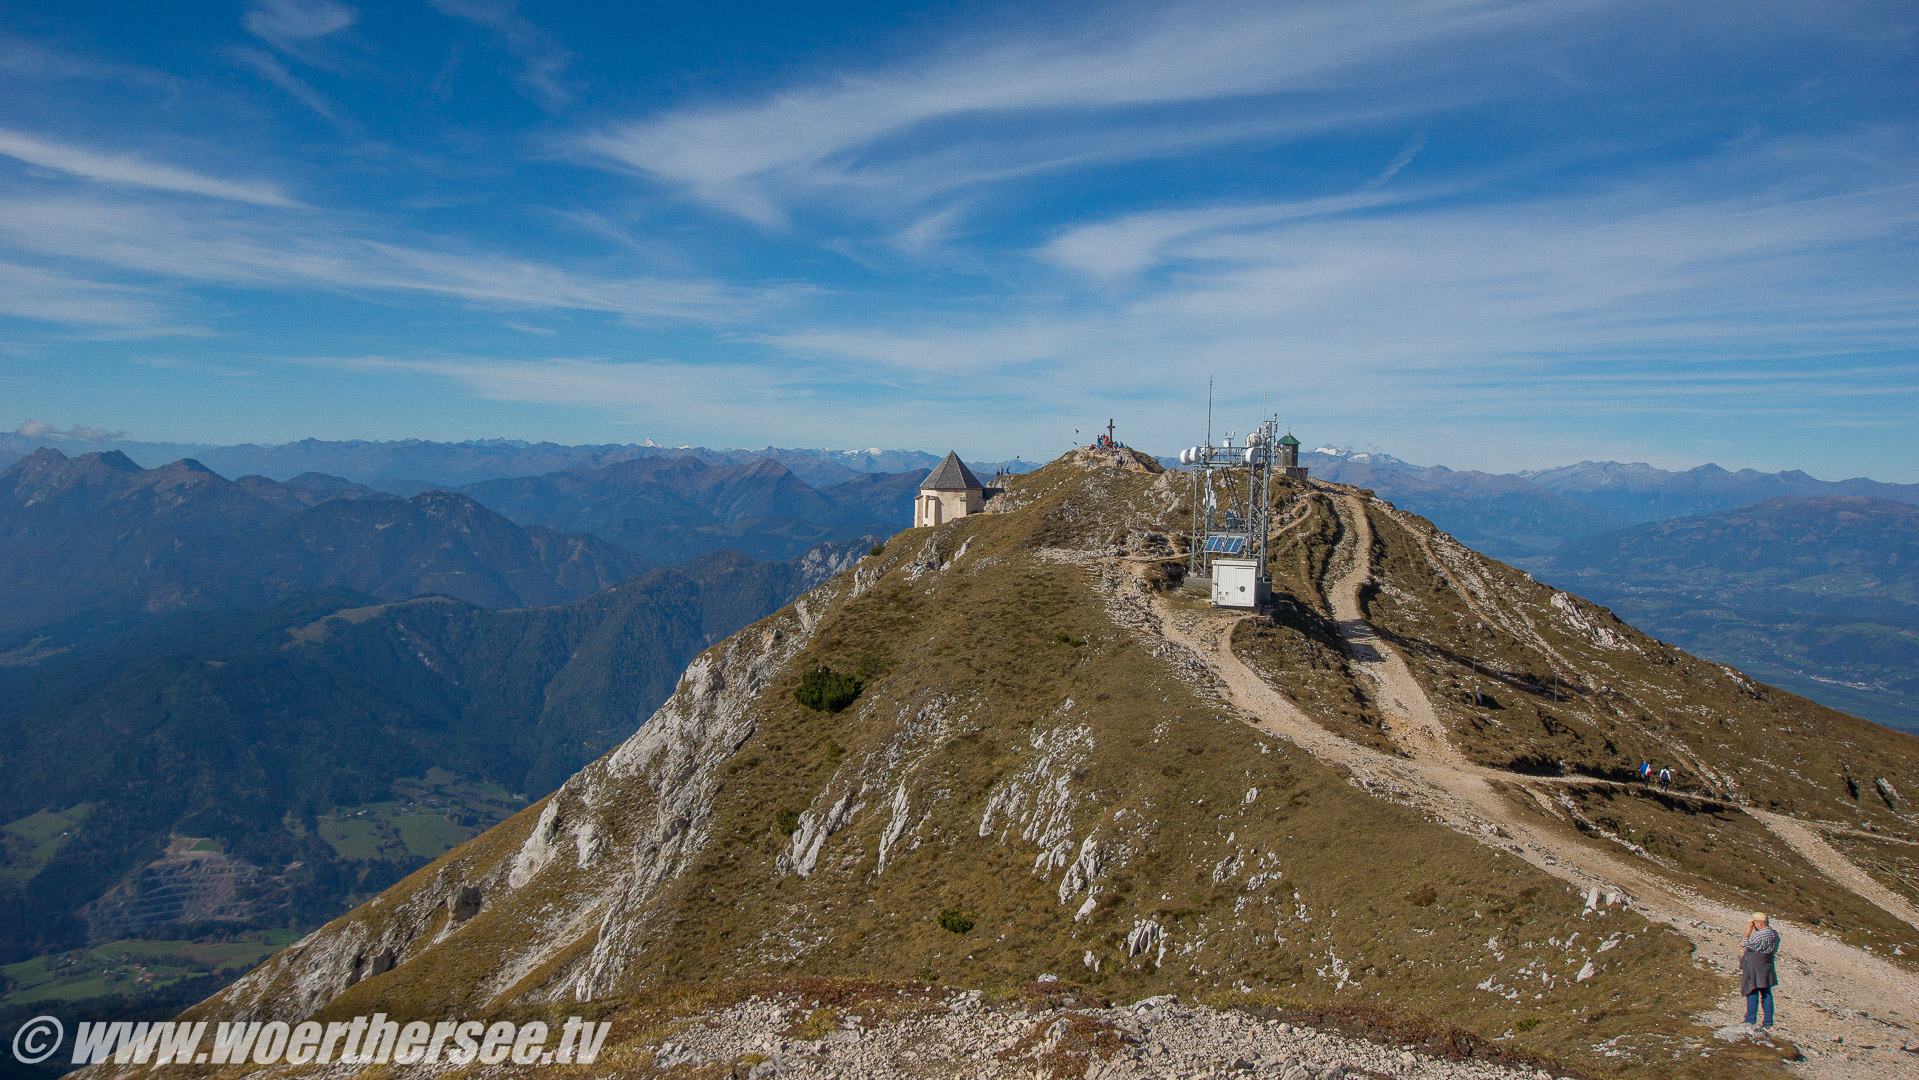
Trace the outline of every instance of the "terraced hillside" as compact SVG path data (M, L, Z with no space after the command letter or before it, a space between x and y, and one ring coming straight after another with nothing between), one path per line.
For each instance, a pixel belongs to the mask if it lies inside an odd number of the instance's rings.
M986 514L896 536L877 554L696 658L668 701L638 733L534 806L429 865L189 1013L205 1019L565 1015L585 1007L616 1021L597 1072L686 1065L685 1075L744 1075L768 1055L681 1061L672 1032L706 1010L757 997L811 1009L776 1051L830 1059L831 1004L890 992L895 1010L949 1008L926 984L1053 1001L1176 995L1254 1018L1356 1024L1456 1055L1527 1062L1585 1076L1759 1077L1796 1058L1811 1075L1850 1078L1910 1068L1895 1026L1919 1025L1919 917L1886 872L1911 850L1919 741L1803 701L1644 637L1589 603L1544 587L1356 489L1318 484L1283 487L1273 570L1287 596L1273 619L1217 611L1177 585L1187 482L1143 457L1087 449L1013 481ZM1786 939L1785 1038L1715 1037L1734 995L1732 933L1755 906L1778 912ZM1045 1032L1083 1031L1070 1074L1159 1075L1132 1037L1096 1009ZM891 1062L900 1076L980 1076L982 1061L935 1055ZM1653 792L1626 778L1646 758L1677 768L1677 789Z

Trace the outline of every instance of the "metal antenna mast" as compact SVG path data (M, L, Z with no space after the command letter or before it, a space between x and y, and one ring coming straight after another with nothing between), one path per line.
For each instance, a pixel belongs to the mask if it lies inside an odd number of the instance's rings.
M1192 470L1192 523L1187 573L1193 578L1209 581L1215 605L1257 609L1268 605L1271 589L1269 572L1272 484L1282 450L1276 416L1264 416L1240 445L1234 445L1234 432L1227 432L1219 446L1212 445L1212 384L1209 378L1207 444L1189 448L1180 454L1180 462Z

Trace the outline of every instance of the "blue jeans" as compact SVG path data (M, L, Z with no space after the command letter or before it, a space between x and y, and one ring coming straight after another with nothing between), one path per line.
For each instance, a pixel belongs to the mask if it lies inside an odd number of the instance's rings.
M1749 1025L1754 1024L1758 1017L1761 1004L1763 1003L1764 1026L1772 1026L1774 1019L1773 995L1771 988L1763 988L1746 995L1747 1003L1745 1023Z

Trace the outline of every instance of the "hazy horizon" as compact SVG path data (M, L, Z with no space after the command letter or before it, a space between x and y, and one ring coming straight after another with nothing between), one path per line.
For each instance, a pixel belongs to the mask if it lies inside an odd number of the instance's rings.
M246 446L266 448L293 445L308 441L329 442L402 443L412 441L444 443L448 445L506 443L528 446L551 445L561 447L617 446L648 446L664 450L705 450L720 453L752 453L770 450L850 454L873 453L918 453L937 457L954 449L968 462L1010 462L1018 459L1041 465L1058 457L1058 453L1043 457L936 446L881 446L777 445L769 443L754 446L695 443L669 444L645 438L599 442L566 442L550 439L526 439L507 436L479 436L463 439L429 440L406 437L379 439L329 439L310 435L279 441L246 440L230 443L144 439L130 433L81 428L79 433L32 421L7 434L18 438L39 439L71 457L82 453L140 445L176 448L227 449ZM1573 461L1549 462L1496 471L1510 476L1592 463L1644 465L1675 473L1713 466L1735 473L1747 468L1708 460L1674 466L1606 458L1584 458ZM1307 440L1301 452L1317 454L1329 451L1355 456L1383 455L1417 468L1438 467L1468 472L1467 468L1444 461L1419 461L1380 447L1341 446L1323 441ZM1845 476L1816 474L1804 469L1761 470L1761 472L1806 472L1817 480L1835 482L1860 478L1885 483L1901 482L1863 474ZM1176 456L1180 448L1137 446L1142 451L1164 459ZM1104 429L1082 433L1087 443ZM168 462L136 462L146 469ZM1214 434L1217 439L1228 429L1222 425Z
M1586 458L1919 481L1919 23L1913 7L1887 2L1654 5L1625 0L1104 4L707 5L669 10L454 0L375 6L332 0L263 0L168 10L84 1L56 8L0 0L0 421L134 432L146 440L226 444L318 437L740 445L925 445L1044 459L1112 416L1138 445L1189 446L1203 431L1210 378L1219 414L1243 425L1266 406L1307 440L1498 472Z

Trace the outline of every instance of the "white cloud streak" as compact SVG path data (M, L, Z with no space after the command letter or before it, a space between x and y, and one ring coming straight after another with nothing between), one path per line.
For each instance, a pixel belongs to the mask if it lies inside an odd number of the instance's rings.
M131 155L111 155L46 140L25 133L0 129L0 155L89 180L254 204L267 207L290 208L298 206L279 186L264 182L221 179L175 167L146 161Z
M248 32L276 46L284 49L330 35L351 26L357 21L358 13L354 9L330 0L258 0L241 21Z
M1282 5L1188 5L1131 19L1114 17L1099 31L994 45L859 76L843 75L747 104L687 108L604 130L579 140L583 151L656 176L714 205L763 223L782 220L788 201L829 190L888 187L897 199L912 198L889 174L900 158L925 159L930 144L949 158L931 170L951 186L1082 161L1150 157L1206 140L1228 141L1299 128L1322 130L1328 114L1430 108L1448 98L1437 90L1416 106L1405 95L1388 107L1379 103L1387 87L1405 89L1444 71L1487 70L1519 38L1602 5L1571 0L1447 0L1410 6L1390 0L1307 1ZM1262 95L1291 95L1304 100L1274 100L1257 121L1170 124L1150 114L1155 108ZM964 122L988 117L1002 122L1047 121L1045 135L1009 147L1003 129L983 140ZM1061 152L1076 134L1089 144L1083 152ZM1328 110L1328 94L1343 95L1344 103Z
M1848 397L1882 410L1911 383L1906 358L1919 340L1919 298L1908 286L1919 263L1919 185L1898 182L1919 169L1899 139L1870 132L1832 142L1753 146L1737 158L1640 173L1603 191L1560 193L1500 204L1365 190L1345 197L1129 214L1064 230L1033 255L1084 280L1094 292L1027 302L1007 298L999 312L889 320L892 327L833 325L766 336L766 343L813 362L843 361L882 386L894 378L914 394L944 371L979 392L1016 387L1024 410L1050 413L1060 402L1117 403L1195 393L1210 371L1226 375L1227 395L1268 390L1292 412L1381 424L1506 426L1629 411L1699 416L1776 411L1811 416ZM1766 192L1710 195L1700 170L1766 177ZM1879 175L1848 174L1856 189L1834 196L1833 161L1878 161Z
M146 326L160 328L166 320L160 299L147 291L96 282L32 266L0 261L0 313L48 322L93 327Z
M236 46L226 51L234 60L250 69L319 116L336 124L344 124L344 120L334 106L314 87L293 73L275 57L259 49Z
M569 101L573 95L564 83L563 76L574 57L556 38L527 19L510 0L429 0L433 7L447 15L473 22L490 30L498 43L521 62L519 80L547 105L558 105Z
M88 263L109 272L152 275L173 281L253 288L320 288L342 292L421 292L503 308L557 308L604 312L635 320L667 319L722 322L756 315L805 291L798 287L753 289L694 279L597 276L528 259L449 247L436 248L357 234L350 220L316 213L289 220L282 215L219 213L210 208L192 212L135 202L93 198L0 196L0 233L16 251Z

